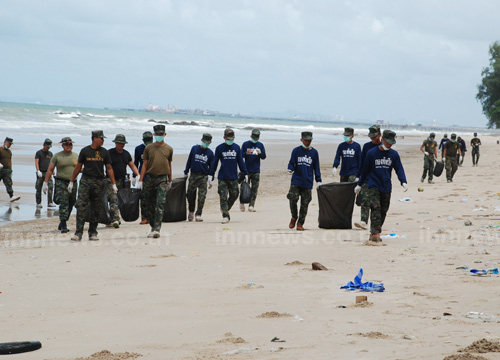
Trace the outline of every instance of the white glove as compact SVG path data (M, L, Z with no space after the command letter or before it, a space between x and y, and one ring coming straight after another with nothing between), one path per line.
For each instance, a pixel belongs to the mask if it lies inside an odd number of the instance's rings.
M460 156L459 158L459 162L461 162L463 158L463 156Z
M402 186L404 190L405 193L408 189L408 187L407 183L403 183Z
M359 178L358 177L355 179L355 183L358 183L359 182Z
M322 185L322 183L321 182L317 182L317 187L321 187Z
M245 182L249 183L247 182L249 182L248 175L246 175L245 178Z
M256 149L255 150L256 154L259 155L261 154L261 150L258 148Z
M46 194L47 194L48 188L48 182L44 182L42 188L43 193Z
M0 163L0 169L2 169L4 167L3 164Z
M442 162L445 163L445 158L442 158Z
M208 189L211 189L213 185L213 180L209 179L208 182Z
M167 182L167 185L166 190L169 191L171 189L172 183L173 182Z
M429 154L426 150L424 153L427 157Z
M70 193L71 195L73 188L74 182L71 182L69 183L67 189L69 194Z
M137 181L137 177L133 177L131 181L131 185L135 187Z
M334 167L332 170L332 175L335 176L337 175L337 168Z
M354 190L355 195L356 194L360 194L359 193L361 190L361 186L357 185L356 186Z
M142 190L143 186L143 182L139 181L138 181L137 185L137 189Z
M294 171L292 170L288 170L288 174L291 175L292 175Z
M39 169L37 172L37 177L40 178L44 175L42 173Z
M117 185L115 184L113 184L112 187L114 193L116 194L118 191Z

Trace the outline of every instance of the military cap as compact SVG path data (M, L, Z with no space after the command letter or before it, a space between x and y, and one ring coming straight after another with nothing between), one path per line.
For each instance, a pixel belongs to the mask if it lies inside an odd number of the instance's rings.
M118 143L127 144L128 142L127 143L125 135L121 134L118 134L116 135L114 140L111 140L115 143Z
M354 129L349 127L345 127L347 128L344 128L344 132L343 135L346 136L354 135Z
M208 133L204 133L201 140L206 143L210 144L212 141L212 135Z
M475 131L474 136L477 136L477 132L476 133Z
M96 130L92 131L92 137L103 138L103 139L106 138L104 135L102 130Z
M226 130L225 128L224 134L224 138L228 139L229 140L234 140L235 137L234 130L233 130L229 128L227 128Z
M149 131L147 131L143 133L142 136L143 139L153 139L153 134Z
M13 144L13 139L9 137L6 137L4 141L5 142L6 141L10 143L11 144Z
M69 137L63 137L60 143L63 145L73 145L73 142L71 138Z
M431 138L435 138L435 133L433 132L431 132L429 136Z
M395 144L396 142L396 134L394 131L390 130L384 130L383 133L382 137L387 143L391 144Z
M313 133L308 131L305 131L301 133L301 138L305 140L312 140Z
M452 139L456 139L457 135L454 133L452 133L450 137Z
M160 125L155 125L153 128L155 134L162 134L166 133L165 129L165 125L158 124Z
M259 139L260 137L260 130L258 129L253 129L251 133L251 137L255 139Z
M379 135L380 133L380 126L378 125L371 125L373 126L369 127L369 132L368 136L371 138L373 138Z
M445 138L447 138L447 134L446 133L442 136Z
M44 144L52 144L52 140L48 138L47 137L44 141Z

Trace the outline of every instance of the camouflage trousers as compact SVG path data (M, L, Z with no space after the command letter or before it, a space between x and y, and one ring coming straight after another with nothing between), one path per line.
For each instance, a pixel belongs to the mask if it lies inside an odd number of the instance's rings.
M365 200L367 196L365 191L369 188L368 187L366 183L362 185L360 193L358 196L361 196L361 201L362 199L361 206L361 211L360 209L361 215L361 221L368 223L370 212L370 207L369 202Z
M0 169L0 180L2 180L6 188L6 190L10 197L14 196L13 195L13 191L12 184L13 186L12 177L12 169L2 169L4 168Z
M291 184L287 197L289 201L291 213L292 218L298 219L297 224L299 225L303 225L308 211L308 206L312 199L312 193L311 189L307 189L293 184ZM300 213L298 210L297 203L300 197Z
M249 205L249 207L254 207L258 191L260 180L260 173L253 173L249 172L248 174L248 178L249 184L251 187L251 199Z
M473 165L479 164L478 163L480 155L480 152L478 147L473 147L471 152Z
M201 216L206 198L207 192L208 175L200 173L191 173L187 190L186 195L188 203L189 212L194 212L195 210L197 191L198 193L198 198L196 215Z
M434 156L430 154L431 155L424 155L424 163L423 170L422 179L425 179L428 172L428 180L432 182L433 176L435 158Z
M239 193L238 180L224 180L218 179L218 192L220 199L220 207L222 214L222 216L230 219L229 211L232 207L236 200L238 199Z
M146 205L146 219L149 220L152 231L160 231L163 219L164 209L166 201L168 177L167 175L158 175L146 174L143 184L143 192Z
M85 220L88 214L88 208L90 205L90 215L89 228L88 232L89 236L97 235L97 226L99 221L102 204L103 189L104 179L88 177L89 176L83 176L80 181L80 185L78 189L78 199L76 203L77 212L76 227L75 234L81 237L83 233Z
M54 202L59 205L59 217L60 221L67 221L69 218L73 208L76 203L78 184L76 179L75 181L73 190L71 194L66 190L69 184L69 180L55 179L55 187Z
M36 193L36 204L41 204L42 198L42 190L43 184L45 180L46 174L46 172L42 172L42 177L38 177L37 176L35 185ZM53 187L54 185L52 180L52 176L51 176L48 183L47 204L52 203L53 195Z
M107 196L107 200L109 204L111 222L120 221L120 214L118 204L117 194L114 193L113 189L113 185L110 178L106 178ZM116 179L116 183L118 190L119 190L124 188L124 179Z
M370 234L380 234L382 230L382 227L385 221L386 215L389 208L390 204L391 193L383 193L376 187L366 189L363 200L369 207L371 211L370 224Z
M452 180L454 175L457 170L458 166L456 156L448 156L447 154L446 158L446 162L445 166L446 172L446 176L447 180Z
M357 175L355 174L351 175L345 176L340 176L340 182L355 182L357 177Z
M141 220L147 219L146 215L147 211L146 202L144 196L144 192L145 191L141 190L140 198L140 202Z

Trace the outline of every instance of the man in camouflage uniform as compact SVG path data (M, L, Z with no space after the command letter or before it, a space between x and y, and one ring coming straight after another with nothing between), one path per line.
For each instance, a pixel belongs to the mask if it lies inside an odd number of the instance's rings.
M470 143L471 145L472 151L471 151L473 166L478 166L479 156L480 158L480 152L479 147L481 144L481 142L479 138L477 138L477 133L474 133L474 138L472 138Z
M46 174L51 161L53 155L51 151L49 151L52 146L52 140L47 138L44 142L42 148L36 152L35 159L35 165L37 177L35 186L36 192L36 198L37 210L43 207L41 203L42 199L42 189ZM53 182L51 177L48 183L48 194L47 199L48 207L52 208L56 206L52 203L53 195Z
M235 134L234 130L227 128L224 132L224 142L217 146L212 163L210 167L209 178L209 184L211 184L218 166L218 162L221 161L221 167L218 173L218 191L220 202L220 207L223 218L221 223L226 225L230 220L230 216L229 211L232 207L237 199L239 194L238 181L238 167L246 178L248 174L243 158L240 146L234 143Z
M437 142L433 139L435 139L435 133L431 132L428 138L423 143L420 148L420 151L424 153L424 168L422 176L420 180L423 184L428 172L428 183L433 184L434 182L432 181L433 177L434 166L434 162L437 157Z
M293 229L297 223L296 230L301 231L305 230L303 226L308 210L308 206L312 198L312 192L313 182L315 178L318 187L322 185L319 158L319 152L311 146L313 136L312 132L301 132L301 139L302 145L297 147L292 150L291 157L288 166L288 174L292 176L289 191L287 195L289 202L291 214L291 219L288 228ZM298 211L297 204L300 197L300 212Z
M248 179L251 186L251 197L248 209L249 212L255 212L255 203L258 191L260 180L260 173L261 171L260 166L261 160L266 159L266 151L263 143L259 141L260 137L260 129L253 129L251 133L251 139L243 143L241 148L242 154L248 173ZM245 212L245 205L240 202L240 210Z
M102 146L104 142L105 137L102 130L96 130L92 132L92 144L83 148L80 152L77 162L67 189L69 193L73 193L74 183L83 166L83 173L78 191L78 199L76 204L77 212L77 221L75 235L70 239L73 241L81 241L87 216L90 214L88 234L91 241L99 241L97 229L100 216L105 180L104 168L105 168L113 184L112 189L115 193L118 191L115 182L113 170L111 164L111 158L108 151ZM87 210L90 205L90 211Z
M444 156L443 161L445 161L445 165L447 181L449 183L453 182L453 177L458 168L457 153L460 155L460 161L462 156L460 148L460 144L457 141L457 136L454 132L450 137L450 141L445 144Z
M68 187L75 167L78 161L78 155L72 151L73 147L73 140L69 137L65 137L60 141L64 151L56 153L52 158L46 174L42 188L44 194L46 194L49 188L49 184L55 169L57 168L57 173L55 177L55 193L54 200L59 206L59 215L60 223L57 229L64 233L70 232L66 225L76 201L77 191L68 192ZM76 189L78 185L74 183L75 189Z
M146 203L146 217L149 221L151 228L148 238L159 238L162 223L167 192L170 190L172 183L172 163L173 149L163 141L166 134L164 125L154 125L154 134L155 142L146 146L143 155L143 164L137 188L143 190Z
M112 166L117 188L119 190L124 188L124 184L127 174L126 175L127 166L129 166L135 176L141 176L132 160L130 153L126 150L124 148L127 143L125 135L121 134L117 134L114 139L115 147L108 150L112 161ZM113 226L115 228L119 228L120 224L120 214L117 195L113 190L113 185L108 174L106 177L107 189L107 193L110 211L111 223L109 226Z
M194 145L190 151L184 172L187 177L190 170L191 172L186 195L188 202L189 211L188 220L192 222L194 218L197 222L203 221L202 214L207 192L208 175L210 170L210 166L213 160L214 154L212 150L208 148L212 141L212 135L208 133L204 133L201 140L201 145ZM198 206L195 215L196 195L197 190L198 192Z
M153 142L153 134L149 131L145 131L142 136L143 144L136 146L134 154L134 164L137 168L139 173L141 173L143 162L143 154L146 146ZM144 193L145 192L141 191L140 202L141 216L141 220L140 224L143 225L148 224L149 222L146 217L146 213L147 211L146 206L146 202L144 198ZM140 178L140 174L137 178L134 173L132 180L132 186L136 186L136 181Z
M13 196L12 168L12 153L10 149L13 143L13 139L9 137L6 137L3 146L0 147L0 180L3 181L7 192L10 198L11 203L20 199L20 196Z

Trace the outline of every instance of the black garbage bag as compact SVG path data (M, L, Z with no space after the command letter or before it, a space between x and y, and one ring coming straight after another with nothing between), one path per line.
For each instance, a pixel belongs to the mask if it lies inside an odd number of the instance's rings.
M103 180L103 185L102 196L100 202L101 206L99 219L99 223L109 225L107 224L111 224L111 218L108 200L107 187L107 182ZM85 221L88 223L91 217L90 214L90 207L91 206L87 205L86 213L87 215Z
M245 181L243 181L240 186L240 203L246 204L250 203L252 194L250 185Z
M358 183L342 182L344 183L333 183L325 184L317 188L318 199L319 203L319 214L318 218L319 224L319 228L330 229L352 229L352 214L354 206L355 196L354 189Z
M141 190L134 188L124 188L119 190L117 194L118 204L121 216L124 221L129 222L136 221L139 217L139 203L141 194Z
M186 190L186 177L179 178L173 179L171 189L167 192L166 201L165 208L164 206L163 222L173 222L184 221L187 219Z
M434 176L438 177L442 174L444 167L444 163L441 161L436 161L433 173Z

